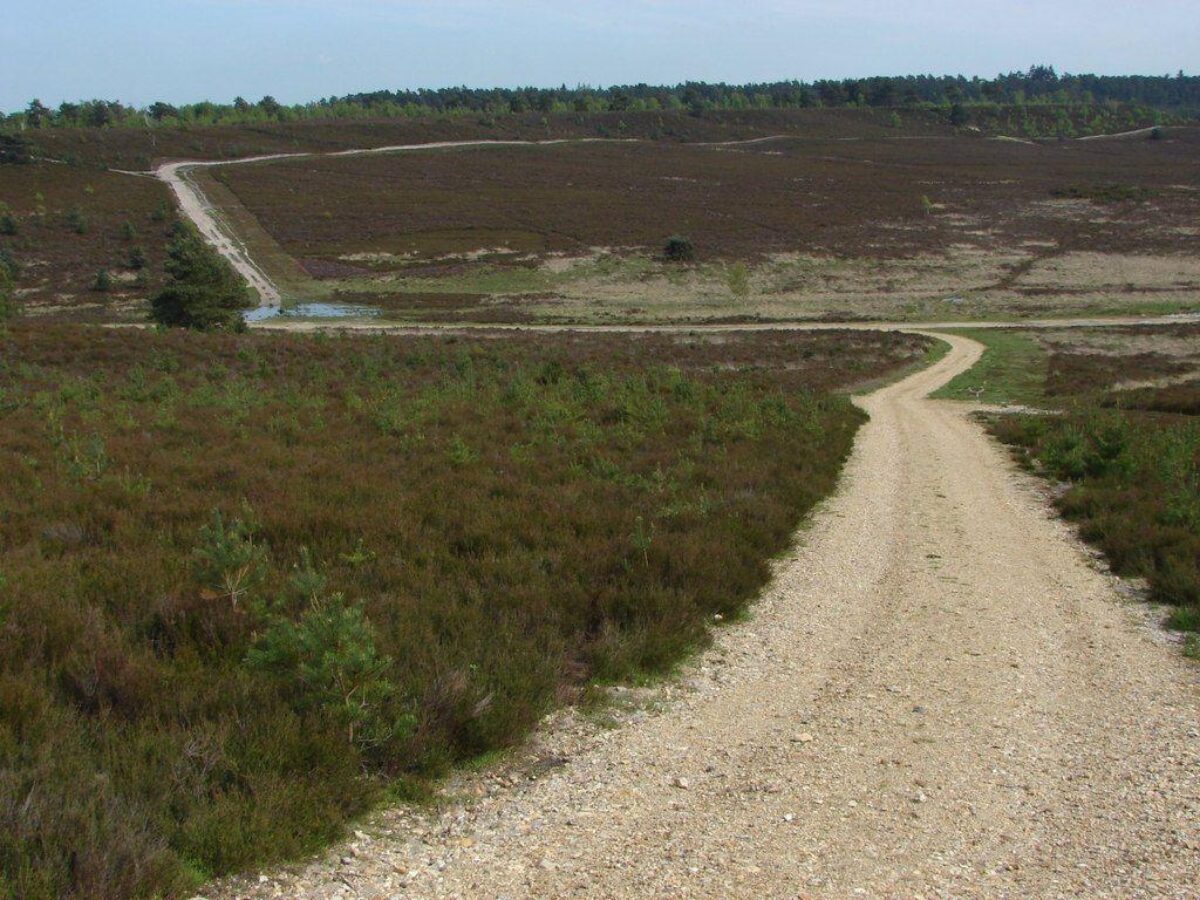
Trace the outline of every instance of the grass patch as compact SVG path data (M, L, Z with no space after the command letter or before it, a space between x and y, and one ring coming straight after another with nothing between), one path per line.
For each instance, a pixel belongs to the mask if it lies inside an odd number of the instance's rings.
M1048 356L1034 337L1021 331L1005 329L960 329L952 332L982 343L985 349L980 359L972 369L957 376L931 396L937 399L965 400L996 404L1008 404L1037 405L1043 401Z
M120 331L16 322L0 341L0 895L108 897L183 894L204 878L311 851L340 834L346 822L386 796L423 797L422 785L448 767L514 745L553 703L573 698L593 680L652 678L706 642L714 616L733 616L756 594L803 515L831 490L863 414L829 391L905 364L926 349L920 337L857 333L436 338L216 335Z

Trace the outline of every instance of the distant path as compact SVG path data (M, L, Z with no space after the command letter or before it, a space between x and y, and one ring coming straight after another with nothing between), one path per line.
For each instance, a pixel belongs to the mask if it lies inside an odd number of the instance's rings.
M554 766L510 789L468 780L440 813L401 807L380 817L351 843L300 869L214 885L208 897L807 897L1195 897L1200 895L1200 695L1196 668L1155 638L1045 503L1039 491L959 404L925 400L927 394L974 364L983 348L967 338L949 336L950 352L936 365L859 400L872 417L860 432L840 490L820 511L745 622L719 632L715 646L686 667L684 697L645 721L575 743L552 732L536 738Z
M479 140L420 143L326 152L277 153L226 160L190 160L165 163L153 170L152 174L167 184L177 198L181 212L192 221L203 237L221 254L258 294L260 306L275 307L282 303L282 293L260 265L254 261L245 245L228 225L221 221L219 212L189 176L193 169L241 165L281 160L320 157L331 158L461 148L517 146L544 147L568 144L609 143L653 143L644 139L567 138L541 141L507 140ZM776 135L745 140L720 142L701 142L688 145L711 147L749 145L790 137L786 135ZM121 174L143 175L137 172L121 172Z

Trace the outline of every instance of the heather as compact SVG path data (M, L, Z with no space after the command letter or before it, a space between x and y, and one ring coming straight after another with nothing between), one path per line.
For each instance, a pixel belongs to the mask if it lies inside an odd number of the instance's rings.
M183 894L211 875L312 850L381 798L407 795L461 760L516 743L551 706L574 699L592 682L664 673L705 640L714 617L736 617L762 586L800 519L831 490L862 415L834 391L896 370L924 352L919 337L853 333L606 336L342 337L132 331L16 322L0 339L0 895L105 897Z

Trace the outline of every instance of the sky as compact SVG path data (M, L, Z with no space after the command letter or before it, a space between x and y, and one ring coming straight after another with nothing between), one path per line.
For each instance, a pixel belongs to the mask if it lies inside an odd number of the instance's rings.
M922 73L990 76L1043 63L1065 72L1109 74L1193 74L1200 55L1200 4L1194 0L676 0L231 0L6 0L0 30L0 109L14 112L34 97L53 107L65 100L100 98L133 103L256 100L268 93L286 104L368 90L464 85L484 87L607 85L635 83L672 84L687 80L746 82Z

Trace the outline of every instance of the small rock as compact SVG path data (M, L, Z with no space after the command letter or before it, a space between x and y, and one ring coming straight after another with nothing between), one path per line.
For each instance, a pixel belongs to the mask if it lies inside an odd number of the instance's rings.
M786 823L792 823L795 818L794 814L788 813L783 816L783 821Z
M690 787L690 783L686 778L680 777L675 777L671 783L673 787L683 790L688 790Z
M807 744L813 742L814 739L812 734L807 732L803 732L792 737L792 742L794 743Z

